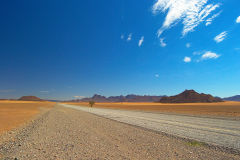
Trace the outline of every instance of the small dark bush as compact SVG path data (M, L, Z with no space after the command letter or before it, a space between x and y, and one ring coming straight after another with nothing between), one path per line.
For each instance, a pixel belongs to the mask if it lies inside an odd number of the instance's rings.
M96 103L93 101L89 101L89 102L90 107L94 107L92 106Z

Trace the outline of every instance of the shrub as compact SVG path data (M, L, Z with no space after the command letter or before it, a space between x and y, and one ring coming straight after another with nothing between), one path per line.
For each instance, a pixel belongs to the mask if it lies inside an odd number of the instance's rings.
M94 107L92 106L96 103L93 101L89 101L89 102L90 107Z

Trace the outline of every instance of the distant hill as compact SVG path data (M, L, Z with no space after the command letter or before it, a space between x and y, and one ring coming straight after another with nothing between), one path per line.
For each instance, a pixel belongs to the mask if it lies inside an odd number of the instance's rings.
M150 96L146 95L142 96L138 95L135 95L131 94L133 95L121 96L123 95L119 96L113 96L107 97L96 94L93 97L80 99L76 100L72 100L72 102L86 102L90 101L101 102L157 102L164 96Z
M43 101L41 99L35 96L23 96L17 100L26 101Z
M240 95L237 95L235 96L223 98L223 100L230 101L240 101Z
M193 90L185 90L185 91L177 95L168 97L162 97L160 101L162 103L204 103L219 102L223 102L222 98L214 97L212 95L208 94L204 94L202 93L200 94Z

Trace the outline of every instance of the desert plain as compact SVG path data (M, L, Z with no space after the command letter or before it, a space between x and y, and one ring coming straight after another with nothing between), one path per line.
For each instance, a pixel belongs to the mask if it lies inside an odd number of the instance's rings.
M225 117L231 117L240 118L240 102L226 101L227 102L211 103L155 103L147 102L149 103L143 102L130 102L108 103L96 103L93 107L100 108L118 109L129 110L150 111L155 112L174 113L178 114L197 115L201 115ZM79 103L68 102L67 104L75 105L80 106L88 106L90 105L86 102L77 102Z
M158 103L144 102L130 102L102 103L98 103L94 104L94 108L106 108L113 109L132 110L147 111L156 112L171 113L176 114L199 115L203 115L225 117L231 117L240 118L240 102L226 101L228 102L212 103L191 103L169 104ZM8 131L17 127L33 118L41 112L41 111L45 111L50 109L57 103L53 102L49 102L45 101L41 102L29 101L18 101L0 100L0 134L6 131ZM70 102L64 102L64 104L68 104L80 106L84 106L89 107L89 104L86 102L80 102L76 103Z
M213 124L209 125L202 124L199 130L188 128L187 124L197 128L194 121L183 123L167 120L172 116L182 115L183 119L187 118L197 120L200 115L223 117L222 120L216 119L212 119L220 124L221 120L232 125L238 124L240 115L240 102L202 103L182 104L140 103L121 102L123 103L96 103L91 110L88 103L65 103L43 102L17 101L0 101L0 159L53 159L132 159L210 159L214 160L219 159L240 159L240 150L228 149L192 140L185 139L158 131L143 127L146 125L150 126L154 124L158 127L165 126L174 131L179 130L180 132L184 131L188 134L197 132L208 128L211 132L203 131L207 137L211 137L208 133L212 134L212 130L216 131L216 139L226 136L231 132L233 138L239 140L239 130L232 130L224 127L224 131L219 131L219 128ZM110 118L95 113L105 113L104 109L110 110ZM166 113L166 120L159 120L158 113ZM144 124L142 128L128 122L135 122L135 118L140 123ZM127 119L123 116L129 111L133 111L129 117L134 119ZM114 119L125 119L126 123ZM185 116L183 115L194 115L197 118ZM203 122L210 118L200 118ZM120 115L116 115L111 115L111 113ZM237 120L230 120L233 118Z
M44 111L48 110L54 106L56 104L53 102L46 102L22 101L17 101L1 100L0 103L0 135L5 132L20 126L25 123L32 119L41 112Z

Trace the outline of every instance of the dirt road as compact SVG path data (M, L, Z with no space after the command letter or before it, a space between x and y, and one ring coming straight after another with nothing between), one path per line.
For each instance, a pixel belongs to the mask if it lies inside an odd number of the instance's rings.
M166 114L155 113L136 111L121 110L109 109L93 108L76 106L71 105L61 104L63 106L92 113L98 115L115 120L133 125L138 126L149 129L163 132L180 137L187 138L215 145L236 149L240 151L240 121L238 120L223 119L215 118L205 118L193 116Z
M57 105L54 108L40 116L35 120L23 128L9 133L3 137L0 138L0 156L2 159L35 160L57 160L102 159L165 159L207 159L211 160L224 159L240 159L239 155L223 151L218 148L212 148L201 144L189 143L181 139L172 137L167 135L147 130L104 118L86 112Z

